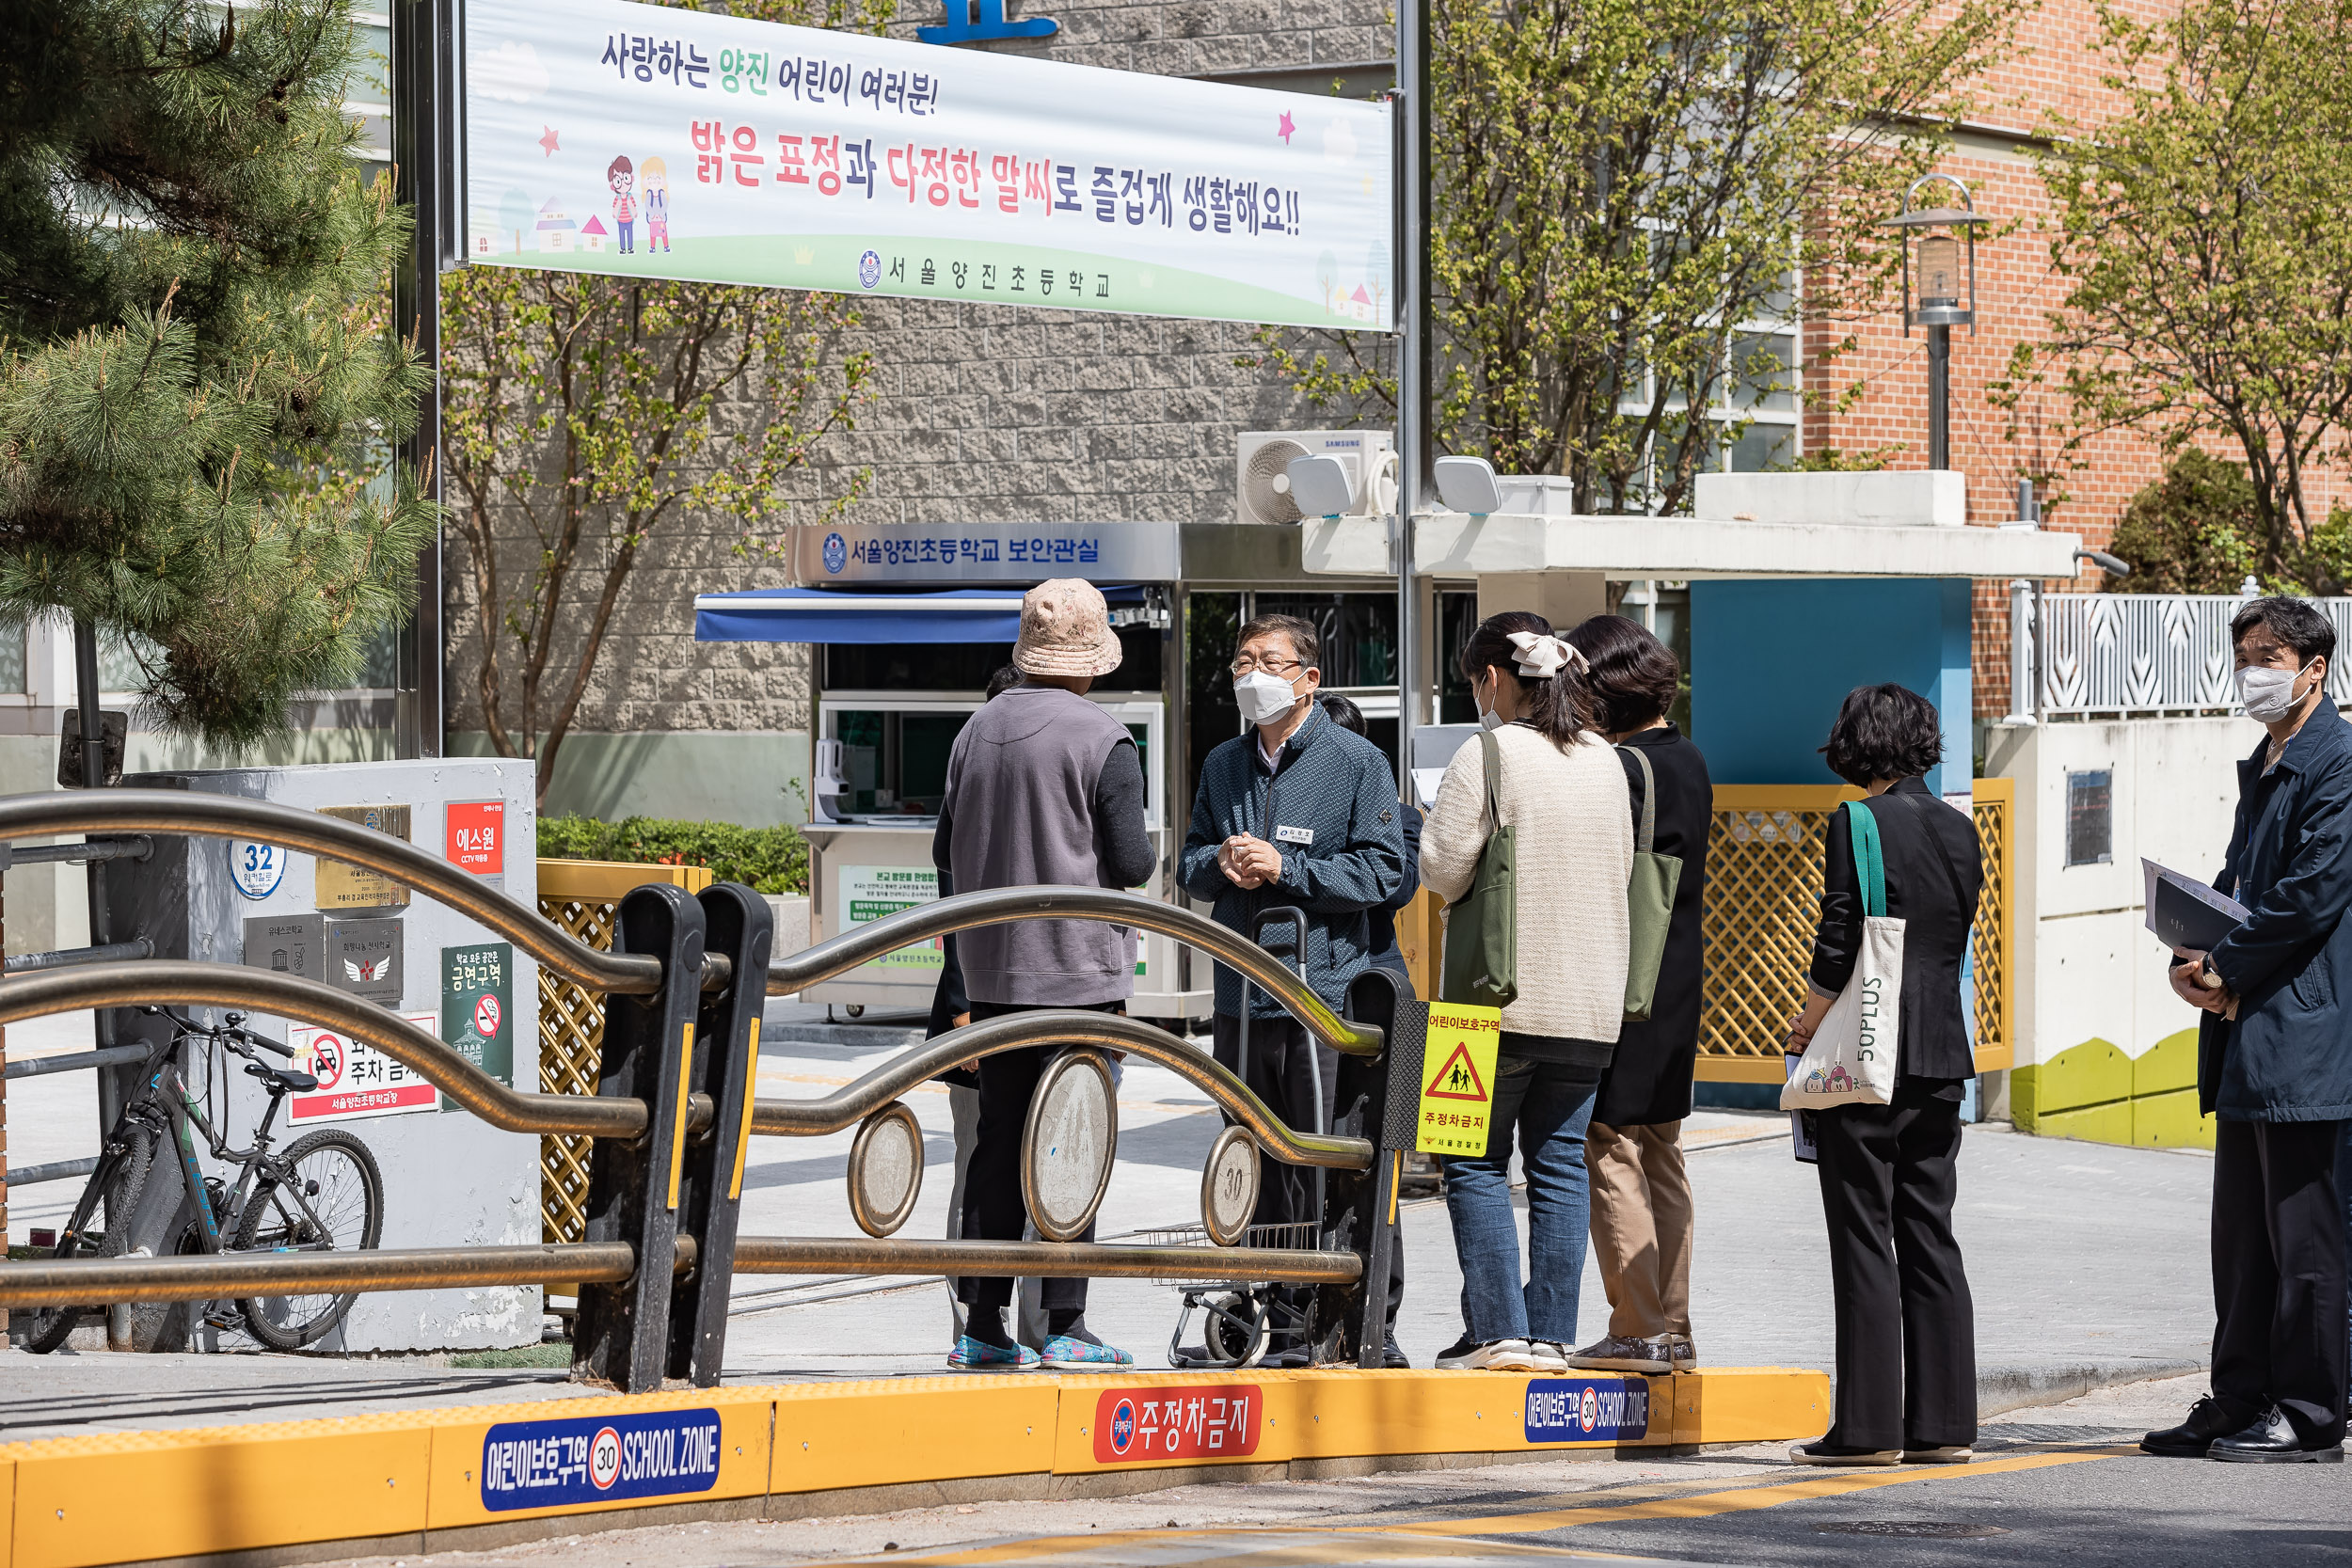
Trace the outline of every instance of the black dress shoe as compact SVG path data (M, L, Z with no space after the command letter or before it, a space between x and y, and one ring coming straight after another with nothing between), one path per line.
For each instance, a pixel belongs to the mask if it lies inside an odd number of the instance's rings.
M2242 1430L2249 1417L2244 1407L2232 1407L2211 1395L2199 1398L2184 1421L2173 1428L2149 1432L2138 1444L2142 1451L2159 1457L2205 1458L2215 1441Z
M2207 1452L2210 1459L2233 1463L2272 1464L2299 1463L2341 1463L2344 1457L2340 1442L2322 1446L2307 1443L2295 1430L2285 1412L2275 1404L2244 1429L2215 1440Z
M1382 1366L1388 1370L1408 1370L1412 1364L1391 1335L1385 1341Z

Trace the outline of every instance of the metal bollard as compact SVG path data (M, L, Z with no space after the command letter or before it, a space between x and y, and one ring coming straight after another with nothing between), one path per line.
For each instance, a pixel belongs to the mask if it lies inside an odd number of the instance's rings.
M666 1374L699 1387L717 1386L722 1371L743 1176L756 1081L758 1038L772 941L773 912L764 898L749 887L725 882L700 893L710 950L731 960L732 973L725 988L703 995L689 1091L707 1094L715 1109L711 1124L685 1151L676 1222L679 1231L698 1239L697 1265L674 1287L670 1307Z
M648 1132L638 1143L598 1138L593 1148L584 1240L627 1243L633 1247L638 1266L626 1283L581 1286L572 1373L575 1380L603 1382L630 1394L661 1387L668 1351L675 1251L693 1039L706 947L706 918L702 906L675 885L646 884L626 894L617 910L614 949L661 960L662 987L650 996L609 996L598 1095L642 1100L648 1106Z
M1402 1152L1413 1147L1426 1014L1423 1005L1406 999L1393 973L1375 967L1357 976L1347 989L1345 1017L1381 1029L1387 1045L1376 1058L1341 1057L1333 1132L1371 1139L1376 1151L1370 1170L1327 1172L1324 1218L1325 1246L1355 1252L1363 1261L1362 1273L1353 1285L1322 1287L1317 1318L1342 1328L1342 1346L1363 1370L1377 1370L1383 1366L1386 1336L1386 1307L1393 1248L1402 1243L1393 1226Z

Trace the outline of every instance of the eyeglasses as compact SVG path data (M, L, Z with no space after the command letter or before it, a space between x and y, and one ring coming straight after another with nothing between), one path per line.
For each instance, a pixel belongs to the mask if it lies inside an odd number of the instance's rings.
M1305 661L1295 659L1287 661L1269 658L1262 663L1250 656L1244 655L1235 658L1230 666L1231 672L1237 678L1261 669L1279 677L1291 678L1296 671L1307 667Z

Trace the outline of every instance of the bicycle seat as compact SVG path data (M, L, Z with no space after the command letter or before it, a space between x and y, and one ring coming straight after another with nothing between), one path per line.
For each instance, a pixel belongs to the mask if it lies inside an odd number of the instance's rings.
M282 1091L310 1092L318 1089L318 1080L311 1074L295 1070L272 1068L264 1064L251 1063L245 1068L246 1074L276 1084Z

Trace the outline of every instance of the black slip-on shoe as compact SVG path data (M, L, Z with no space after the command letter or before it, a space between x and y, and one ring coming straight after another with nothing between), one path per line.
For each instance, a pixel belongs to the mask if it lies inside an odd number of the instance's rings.
M2244 1429L2213 1441L2206 1457L2221 1462L2248 1464L2341 1463L2344 1457L2341 1444L2312 1445L2296 1433L2284 1411L2275 1404Z
M2209 1394L2199 1399L2182 1422L2171 1428L2149 1432L2138 1444L2143 1452L2159 1457L2205 1458L2215 1441L2242 1430L2249 1417L2241 1410L2232 1408Z

